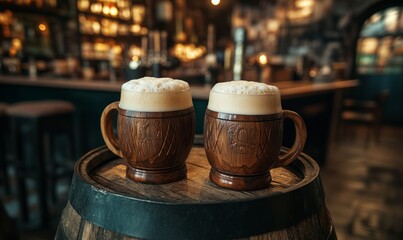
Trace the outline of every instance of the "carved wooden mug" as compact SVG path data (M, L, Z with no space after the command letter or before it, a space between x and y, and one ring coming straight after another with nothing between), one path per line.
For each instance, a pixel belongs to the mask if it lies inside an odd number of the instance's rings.
M253 190L268 187L271 181L270 169L285 166L292 162L301 152L305 144L306 136L306 129L303 119L295 112L281 109L281 100L279 90L275 87L260 83L244 81L235 81L216 84L211 91L207 110L205 114L204 131L204 144L207 157L211 166L210 175L210 180L219 186L235 190ZM294 143L287 153L280 155L280 149L282 144L283 128L283 121L286 117L293 121L296 130Z
M123 158L128 162L126 176L131 179L137 182L156 184L166 183L180 180L186 176L186 166L185 162L190 152L193 143L195 124L195 119L194 110L189 89L184 92L144 92L144 90L139 93L134 92L132 87L124 87L125 83L122 87L120 102L115 102L108 105L104 110L101 117L101 129L102 135L107 146L114 154ZM114 134L113 125L114 112L117 112L117 136ZM151 84L148 82L154 78L147 78L146 84ZM131 110L136 108L141 110Z

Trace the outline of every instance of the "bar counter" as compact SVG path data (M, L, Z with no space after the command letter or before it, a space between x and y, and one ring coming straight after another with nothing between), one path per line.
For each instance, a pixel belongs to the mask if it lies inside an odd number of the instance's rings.
M119 93L122 82L111 82L103 80L96 80L88 81L77 79L42 77L35 79L23 76L10 76L0 75L0 102L12 103L22 101L57 99L69 101L76 105L77 140L78 154L81 155L96 147L104 144L99 127L99 119L103 110L109 103L119 100ZM308 138L304 151L315 158L321 164L325 162L329 140L333 137L337 124L340 100L343 92L359 85L359 80L338 80L336 81L319 83L311 82L275 82L270 84L278 86L282 97L282 107L299 113L306 123L308 134ZM190 84L196 116L196 133L200 135L203 131L204 117L211 85ZM290 122L285 121L284 146L290 146L293 142L293 127Z
M48 77L32 78L21 76L8 76L0 75L0 84L18 85L27 86L58 88L96 91L119 92L120 88L123 83L122 81L116 81L114 82L102 80L92 80L72 79ZM297 82L293 81L275 82L270 84L277 86L280 90L282 98L286 99L305 96L354 87L358 86L358 80L335 80L337 81L319 83L309 82ZM208 97L211 86L209 85L193 84L191 86L192 95L194 99L208 100Z

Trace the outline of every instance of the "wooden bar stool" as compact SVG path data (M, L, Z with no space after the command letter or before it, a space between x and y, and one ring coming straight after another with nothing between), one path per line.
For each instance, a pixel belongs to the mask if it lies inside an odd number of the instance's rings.
M6 150L6 141L7 123L6 112L7 104L3 103L0 103L0 183L4 188L6 193L10 193L10 183L8 173L8 166Z
M365 146L368 147L371 140L371 136L374 136L375 142L378 143L380 142L380 135L382 122L382 118L385 104L390 95L389 90L383 90L377 94L373 100L365 100L345 99L343 102L343 110L341 113L341 127L344 128L349 125L364 125L367 129L367 134L365 142Z
M6 109L10 124L10 133L12 160L16 170L17 192L21 216L25 223L28 219L28 199L26 181L29 177L34 180L38 194L40 214L40 220L43 227L47 225L49 218L48 189L48 182L53 194L56 190L54 185L58 166L52 155L55 151L55 136L65 135L68 140L68 151L71 159L74 159L75 154L74 147L74 123L73 116L75 109L74 105L68 102L56 100L49 101L40 101L22 102L11 105Z

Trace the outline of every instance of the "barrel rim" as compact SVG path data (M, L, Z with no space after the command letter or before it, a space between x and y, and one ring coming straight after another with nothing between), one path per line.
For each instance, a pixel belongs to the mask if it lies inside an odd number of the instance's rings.
M188 238L225 237L237 238L247 236L256 235L290 226L310 216L325 205L323 189L319 177L319 167L314 160L305 154L301 154L298 158L306 161L295 161L286 167L290 169L299 168L294 165L301 164L306 168L311 168L310 175L285 191L270 195L270 199L264 196L251 199L243 199L202 203L198 202L190 203L184 202L178 203L149 200L137 198L105 188L90 177L90 173L101 163L105 161L101 156L111 161L118 158L104 146L87 153L76 163L75 172L69 194L69 200L72 206L82 218L99 226L112 231L121 233L125 235L142 238L157 238L162 236L174 239L178 237ZM142 218L131 221L121 220L122 214L143 215L151 222L146 221ZM194 231L185 231L175 228L174 224L183 221L189 229L194 228ZM269 216L276 216L276 219L267 218L267 222L254 220L256 215L258 219L265 219ZM285 201L291 202L286 208L279 208ZM115 204L120 207L117 211L107 204ZM157 221L159 224L158 231L149 228L155 226ZM159 219L177 219L166 223ZM217 219L222 219L215 222L213 227L210 222ZM99 200L106 197L109 201ZM86 174L82 173L82 169L86 169ZM268 204L277 203L274 207ZM195 220L194 215L201 219ZM247 222L243 219L253 219ZM199 226L204 226L201 232ZM245 223L248 229L243 228ZM278 219L279 215L283 219Z
M291 187L287 187L287 191L274 193L272 196L279 194L282 194L293 191L301 187L300 185L308 184L316 179L319 175L319 167L317 163L310 157L304 153L301 153L299 157L292 163L284 167L295 174L301 177L301 173L299 168L295 167L298 163L302 163L305 168L309 165L311 171L307 171L311 174L309 176L305 176L299 183ZM105 187L96 181L89 177L90 173L97 167L99 167L99 164L93 164L96 166L88 166L89 170L88 168L85 176L81 171L80 173L80 166L87 164L89 159L90 161L90 156L94 154L107 154L111 156L113 161L114 160L121 157L114 155L106 146L102 146L89 152L81 158L75 165L75 173L83 179L88 181L95 187L100 189ZM192 204L190 205L196 204L194 205L202 204L200 205L221 203L223 201L217 202L203 202L205 203L198 202L186 203L188 202L170 203L172 202L150 200L138 198L122 193L116 191L112 189L108 188L107 190L113 194L120 195L124 195L125 197L133 199L137 201L142 201L150 203L163 204L187 205ZM226 203L235 203L248 201L248 202L252 199L239 199L237 200L225 200ZM262 196L260 197L255 197L254 200L265 199L268 196ZM297 160L299 158L303 158L308 161L303 163ZM280 151L285 152L287 148L282 147ZM265 191L261 189L255 191ZM233 191L228 189L224 190ZM103 163L106 164L107 162Z

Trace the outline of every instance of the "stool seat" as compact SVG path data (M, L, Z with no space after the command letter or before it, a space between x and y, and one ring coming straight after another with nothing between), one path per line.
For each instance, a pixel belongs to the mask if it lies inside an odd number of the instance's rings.
M8 105L4 103L0 103L0 116L4 116L6 112L6 109Z
M361 122L363 121L370 122L375 120L375 116L373 114L369 113L362 113L351 111L346 111L342 113L342 117L344 121L348 121L355 122L353 121Z
M7 114L11 116L27 117L34 118L61 114L73 112L75 108L73 104L69 102L57 100L53 100L51 101L30 101L18 103L14 104L7 108Z
M345 99L342 103L342 110L340 116L340 126L344 129L347 125L360 124L367 127L367 134L365 144L366 148L369 144L371 139L371 135L374 135L376 142L380 142L380 133L381 123L384 107L386 102L389 97L389 90L383 90L377 94L373 100L367 100Z

